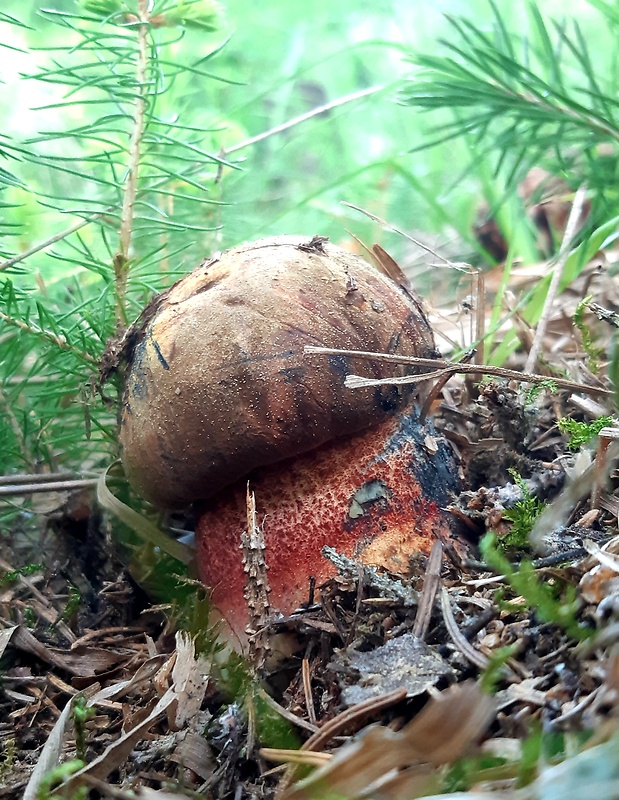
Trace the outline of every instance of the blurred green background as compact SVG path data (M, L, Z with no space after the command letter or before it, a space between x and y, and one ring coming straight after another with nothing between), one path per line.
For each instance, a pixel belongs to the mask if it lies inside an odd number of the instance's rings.
M245 0L226 1L221 28L213 33L190 31L165 54L181 63L192 64L227 38L231 38L207 68L233 84L187 74L176 75L171 92L163 96L158 113L162 116L177 116L184 124L211 131L204 143L215 154L222 148L233 148L316 107L360 91L382 87L382 91L333 109L251 146L242 147L229 157L242 169L225 175L222 185L214 186L207 170L204 175L211 198L226 201L222 208L203 207L200 223L222 225L219 232L198 237L182 269L189 268L212 247L227 247L248 239L279 233L319 233L346 240L348 228L364 238L387 241L396 252L405 248L401 238L381 230L341 204L342 199L361 206L402 228L448 239L456 235L475 249L471 228L483 188L479 169L464 175L471 158L471 142L459 141L416 153L409 151L428 142L441 117L395 103L399 80L415 72L407 57L413 52L437 52L449 30L445 14L462 14L480 26L492 26L492 9L485 0L470 2L397 2L345 0L336 4L312 0L302 6L274 1L261 5ZM67 45L72 36L40 12L41 4L24 0L6 0L3 10L32 26L32 31L4 25L3 41L24 49L23 53L5 51L2 68L6 134L21 139L83 123L92 106L40 109L67 96L62 86L19 78L54 60L54 52L41 52L37 48ZM613 32L602 26L599 13L587 2L543 0L537 4L542 12L559 20L575 16L598 56L610 62L614 49L603 44ZM32 198L14 217L23 225L23 248L50 232L58 221ZM500 14L514 35L529 33L530 21L526 3L500 5ZM72 0L54 0L43 7L74 13L79 6ZM32 164L25 176L35 184L48 182L51 176ZM75 140L64 144L71 152L78 145Z

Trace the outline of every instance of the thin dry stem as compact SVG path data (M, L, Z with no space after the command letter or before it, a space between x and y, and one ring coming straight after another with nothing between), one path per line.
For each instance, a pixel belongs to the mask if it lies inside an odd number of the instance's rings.
M600 508L600 502L608 474L608 452L611 442L619 440L619 428L606 427L599 432L598 439L598 444L595 457L595 472L591 496L591 507L595 509Z
M441 608L447 631L454 644L461 653L472 663L480 669L486 669L489 664L489 658L471 645L461 632L454 617L448 592L443 586L441 592Z
M481 270L477 270L473 277L473 281L475 289L475 341L477 342L474 359L475 364L483 364L485 352L485 344L484 339L485 335L486 301L485 276Z
M453 263L421 241L411 236L385 220L360 207L350 203L342 201L342 205L346 206L363 214L372 220L377 222L387 229L392 231L404 237L439 260L442 263L435 266L441 266L463 272L470 273L472 268L468 265L465 265Z
M317 733L320 729L315 725L297 716L290 711L286 709L278 703L262 688L258 688L258 693L265 702L268 705L277 713L292 724L302 728L312 733Z
M35 482L23 484L16 484L0 486L0 498L6 497L39 493L44 493L66 491L72 491L83 488L93 488L97 486L98 479L74 479L76 480L53 481L48 481L47 483Z
M5 270L26 259L32 255L44 250L53 244L67 237L73 233L90 224L101 216L100 213L89 218L84 219L65 230L55 235L17 255L0 263L0 271Z
M312 694L310 665L309 660L306 656L302 662L302 677L306 711L310 723L316 725L317 720L314 709L313 692Z
M247 147L252 146L272 136L282 133L297 125L324 113L332 110L348 103L382 91L386 88L383 84L351 93L328 103L316 107L305 113L293 118L284 123L226 149L222 151L222 158L226 158L229 155Z
M73 472L33 473L24 473L5 475L0 476L0 486L27 484L47 483L56 481L73 480L77 478ZM0 403L4 399L0 396Z
M435 601L436 595L440 585L440 575L442 563L443 549L443 545L441 540L437 540L433 545L427 564L425 573L423 589L421 593L413 630L413 634L421 640L424 640L428 630Z
M305 354L344 355L366 360L374 360L429 368L433 368L431 372L399 377L379 379L369 379L361 376L349 375L344 383L347 388L360 388L384 385L405 385L440 378L452 374L464 374L479 373L535 385L551 382L559 388L586 394L612 397L613 391L591 386L564 379L513 370L497 366L470 364L439 359L431 359L361 351L319 347L307 345L304 349Z
M540 319L535 334L534 339L525 364L525 372L531 372L535 369L542 346L548 323L552 312L552 308L558 291L562 273L568 258L572 241L575 234L578 222L581 216L583 207L586 197L586 185L582 184L576 193L567 223L559 253Z
M405 689L398 689L375 698L372 698L352 706L324 724L320 730L309 738L300 748L305 751L309 750L314 751L322 750L331 739L350 728L352 728L362 720L406 699L407 693Z

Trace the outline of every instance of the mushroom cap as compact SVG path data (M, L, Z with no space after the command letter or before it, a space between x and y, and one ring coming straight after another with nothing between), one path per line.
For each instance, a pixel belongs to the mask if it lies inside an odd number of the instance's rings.
M352 372L378 378L401 375L411 371L399 366L341 356L306 356L304 346L311 345L428 357L435 354L433 336L420 304L411 294L359 258L333 244L286 235L242 245L197 268L161 296L132 353L122 406L120 436L123 464L130 483L145 498L162 507L175 507L208 497L255 469L316 448L331 439L368 428L403 406L411 392L406 386L346 390L343 378Z

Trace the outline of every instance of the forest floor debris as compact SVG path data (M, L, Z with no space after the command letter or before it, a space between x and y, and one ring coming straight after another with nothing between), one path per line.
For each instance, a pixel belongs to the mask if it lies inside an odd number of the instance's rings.
M547 326L545 345L548 385L531 392L511 382L453 378L433 401L432 414L438 429L451 443L460 460L462 489L448 509L472 543L468 554L440 545L428 556L412 556L407 574L394 575L361 566L333 551L325 552L340 572L315 593L316 602L285 618L274 619L260 635L282 645L258 672L235 656L227 661L205 636L192 640L202 612L195 609L193 626L183 624L174 606L153 602L113 546L106 520L95 507L90 488L79 486L80 510L64 499L42 516L18 515L0 562L0 798L83 797L82 790L100 797L166 799L176 797L304 799L331 793L343 798L411 799L420 793L468 791L470 800L489 792L506 800L544 797L574 781L582 763L595 770L602 793L619 781L619 483L613 450L575 437L560 421L572 417L591 433L602 412L613 431L612 405L552 385L553 369L572 381L607 387L603 355L596 374L566 305L559 305ZM586 322L593 341L605 341L618 307L613 287L593 268L585 289L599 287ZM522 356L514 355L509 367L522 368Z

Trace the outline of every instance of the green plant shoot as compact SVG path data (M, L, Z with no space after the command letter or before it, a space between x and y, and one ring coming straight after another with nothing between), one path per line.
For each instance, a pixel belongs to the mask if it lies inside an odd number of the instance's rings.
M576 451L589 442L605 427L614 426L616 422L613 417L604 415L591 422L581 422L568 417L561 418L556 422L562 433L567 434L569 438L567 445L570 450Z
M496 534L488 533L481 539L480 548L485 562L495 570L504 575L511 589L526 600L532 613L536 615L540 621L559 625L573 640L580 641L592 635L593 631L581 625L577 618L578 602L574 589L569 586L563 597L559 597L557 588L541 580L530 561L524 560L515 568L498 548Z

